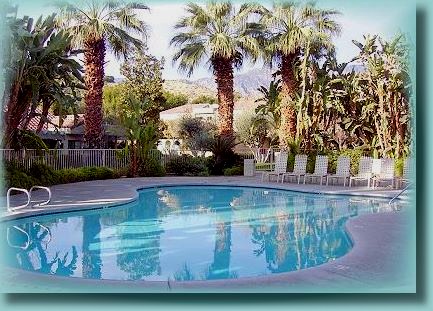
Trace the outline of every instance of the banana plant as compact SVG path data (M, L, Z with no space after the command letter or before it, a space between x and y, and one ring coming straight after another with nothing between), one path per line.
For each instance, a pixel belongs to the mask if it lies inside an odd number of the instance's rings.
M4 145L9 148L15 142L20 130L24 130L30 119L35 116L34 112L36 107L41 101L48 103L48 109L53 100L60 100L69 96L65 91L67 87L75 88L82 80L82 69L80 64L72 58L78 52L70 50L71 36L56 28L55 13L43 19L41 16L36 22L30 17L17 18L16 15L7 17L11 35L10 57L6 61L6 70L8 78L6 95L3 103L4 107L6 124L4 138Z

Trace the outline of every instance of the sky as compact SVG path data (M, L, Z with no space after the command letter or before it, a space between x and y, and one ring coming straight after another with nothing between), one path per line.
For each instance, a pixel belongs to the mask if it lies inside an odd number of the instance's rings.
M364 34L378 34L388 40L395 35L408 29L408 21L415 20L415 7L411 1L401 1L379 0L375 1L361 0L344 1L340 0L317 1L318 7L336 9L342 13L336 20L342 25L342 34L334 39L337 52L337 57L340 62L351 60L357 53L358 48L352 43L352 39L362 42ZM185 13L184 8L186 1L155 1L144 1L150 8L150 12L140 12L140 18L148 24L150 29L148 41L149 52L159 58L165 57L165 67L163 73L163 79L186 79L193 80L213 76L205 64L195 70L194 74L189 78L184 74L179 72L176 66L172 64L173 48L169 46L169 41L175 32L174 25ZM47 15L54 9L41 1L17 0L19 7L19 15L28 15L36 17L42 14ZM106 75L121 77L119 70L121 62L109 53L106 57L107 62L105 69ZM262 63L253 64L246 62L240 72L245 72L254 68L261 68ZM259 1L266 6L270 6L271 1Z

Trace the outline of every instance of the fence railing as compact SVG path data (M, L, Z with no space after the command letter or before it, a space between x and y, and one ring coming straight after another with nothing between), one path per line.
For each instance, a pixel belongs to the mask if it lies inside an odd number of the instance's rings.
M119 169L127 166L129 162L129 159L122 150L110 149L61 149L39 150L22 150L0 149L0 153L2 158L7 161L16 161L28 169L33 163L38 162L43 163L50 166L55 169L59 169L85 167L97 166L98 167L107 167L115 169Z
M0 149L0 159L8 161L15 161L22 165L26 168L30 168L32 164L37 162L46 164L55 169L62 169L84 167L106 167L114 169L119 169L127 167L130 162L129 156L123 149L58 149L40 150L28 149L24 150ZM257 163L272 163L275 159L275 153L279 150L271 149L262 149L254 150L250 153L239 155L245 159L255 159ZM151 155L159 160L162 166L166 166L167 162L178 157L182 154L186 154L193 155L198 153L191 151L184 151L172 153L162 153L156 149L151 151Z

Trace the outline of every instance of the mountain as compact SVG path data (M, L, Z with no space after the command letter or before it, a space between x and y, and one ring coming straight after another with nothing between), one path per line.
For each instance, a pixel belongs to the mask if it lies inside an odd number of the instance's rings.
M205 95L213 97L216 97L216 90L209 88L204 85L201 85L195 82L182 79L183 80L165 80L163 86L164 90L168 91L173 93L184 94L191 100L201 95Z
M235 92L237 92L242 96L256 97L260 94L256 89L263 85L267 87L272 79L272 71L266 67L262 69L254 69L242 74L234 74L234 86ZM213 78L204 78L193 81L196 84L203 86L216 92L216 84Z
M189 99L193 99L201 95L205 95L213 97L217 96L216 84L214 78L210 77L211 78L204 78L192 81L184 79L172 80L165 80L163 86L164 90L174 93L183 94L187 95ZM243 99L244 97L251 98L257 98L260 94L256 89L263 85L268 87L272 77L272 71L267 68L262 69L254 69L242 74L234 74L234 87L235 93L238 93ZM113 82L117 83L122 82L123 78L116 77Z

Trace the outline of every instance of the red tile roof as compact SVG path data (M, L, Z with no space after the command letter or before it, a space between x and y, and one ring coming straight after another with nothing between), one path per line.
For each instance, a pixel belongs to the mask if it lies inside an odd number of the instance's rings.
M74 115L68 115L64 116L63 121L60 128L67 128L71 129L84 123L84 114L78 114L76 119ZM53 131L57 128L59 128L59 116L56 116L51 113L48 113L47 118L50 122L50 123L45 122L43 126L42 130L49 131ZM41 118L39 115L32 118L29 122L27 129L32 131L36 131ZM42 112L40 108L37 108L35 112L41 114Z
M38 127L41 117L40 115L37 115L30 120L28 126L27 125L27 130L34 131L36 131ZM50 120L54 117L54 115L50 113L48 113L47 117L49 121ZM43 126L42 130L47 130L48 128L46 121ZM41 112L43 111L39 108L37 108L35 112L39 114L43 113Z

